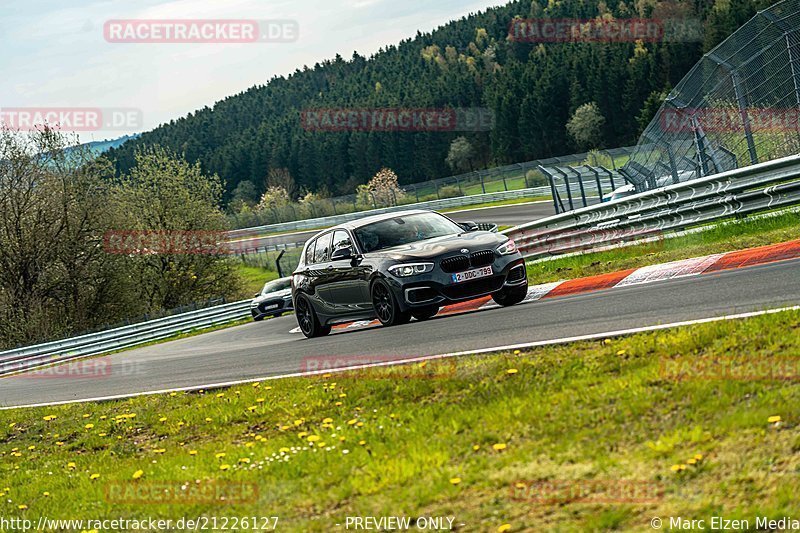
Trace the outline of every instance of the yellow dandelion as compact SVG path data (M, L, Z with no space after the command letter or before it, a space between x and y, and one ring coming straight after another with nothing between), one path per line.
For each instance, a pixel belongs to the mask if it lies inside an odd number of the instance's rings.
M35 445L31 445L26 448L30 451L31 451L35 450L36 446Z
M687 464L691 465L695 465L697 461L693 458L691 458L687 460Z
M507 523L502 525L497 528L498 533L501 533L509 531L511 529L511 525Z
M512 368L507 370L507 374L513 375L518 373L518 370L514 368Z
M253 442L247 442L246 444L245 442L245 447L250 448L255 446L255 443Z
M46 491L41 494L45 497L50 497L51 495L51 493Z
M322 422L326 424L329 424L333 422L333 419L331 418L324 418Z
M18 504L18 509L21 510L27 510L28 508L28 506L24 504L20 504L19 506Z
M617 356L621 356L626 354L626 350L624 349L617 351Z
M218 393L216 396L216 398L220 398L224 397L224 393Z
M770 416L768 419L768 423L777 423L781 421L781 416L777 415L773 415L775 416Z
M449 481L451 484L456 485L460 484L462 480L458 477L453 477L455 478L451 478Z
M157 454L161 454L165 453L166 450L164 448L161 448L153 450L153 453Z
M230 467L231 466L227 464L223 464L219 466L219 468L220 470L225 471L229 469Z
M257 398L255 401L258 403L262 403L265 402L265 398Z
M85 425L85 429L89 430L94 428L94 424L90 423Z
M100 474L96 473L94 473L89 476L90 481L91 480L95 480L100 478L101 477Z
M211 418L207 417L205 418L205 422L212 422L213 420Z
M196 451L198 450L191 450L187 453L192 456L196 456L198 452Z
M507 445L504 443L497 443L493 445L493 449L497 451L500 451L506 449Z
M480 449L480 445L476 444L475 445L474 444L472 448L473 450L474 451L478 451Z
M695 460L697 461L701 461L703 459L703 455L701 454L696 454L694 457Z
M247 464L251 462L249 458L244 457L239 459L239 463L243 463Z
M161 417L159 420L159 422L163 422L162 423L167 421L167 417Z
M77 467L75 462L68 462L67 464L67 468L74 469Z
M144 475L144 474L143 470L137 470L137 471L133 473L132 477L134 480L139 479Z
M220 452L215 454L215 458L219 459L222 458L226 457L226 453L222 452Z
M519 350L514 350L513 353L514 355L518 355L522 352Z
M347 422L348 425L354 425L358 422L357 421L356 419L352 419Z
M250 406L246 409L251 412L252 412L256 410L257 408L257 406Z
M361 446L362 446L366 445L366 441L365 440L361 440L357 443Z
M308 442L316 442L320 440L321 438L320 436L316 435L311 435L307 437Z

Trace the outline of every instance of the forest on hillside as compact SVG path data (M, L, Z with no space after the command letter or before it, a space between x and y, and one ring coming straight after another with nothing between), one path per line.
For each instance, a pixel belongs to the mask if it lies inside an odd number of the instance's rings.
M393 169L402 184L424 181L475 169L598 148L633 144L668 92L704 54L771 1L760 0L698 0L671 2L652 0L535 0L514 2L474 14L384 48L372 56L335 57L312 66L303 66L287 77L280 76L159 127L109 152L118 172L126 172L134 165L136 151L156 144L183 155L190 163L199 163L204 173L217 174L224 180L224 202L240 206L255 203L270 184L268 175L288 177L293 197L312 192L319 196L352 193L384 166ZM641 18L676 17L700 22L704 34L692 42L613 42L537 43L508 38L513 18ZM494 116L494 126L486 131L314 131L303 127L303 112L308 109L345 108L487 108Z

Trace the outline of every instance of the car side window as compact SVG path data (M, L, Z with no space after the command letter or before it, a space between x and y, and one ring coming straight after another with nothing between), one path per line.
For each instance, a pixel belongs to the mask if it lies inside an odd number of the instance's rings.
M329 233L317 239L315 248L314 257L314 263L318 263L325 262L329 256L330 246L331 242L332 234Z
M352 241L348 232L343 230L336 230L333 234L333 242L332 249L331 253L343 248L352 247Z
M313 264L314 260L314 253L316 244L316 240L312 240L307 246L305 256L305 265Z

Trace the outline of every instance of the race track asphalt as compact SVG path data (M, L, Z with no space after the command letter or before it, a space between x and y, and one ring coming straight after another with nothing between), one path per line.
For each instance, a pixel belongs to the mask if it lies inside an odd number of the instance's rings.
M290 331L297 325L292 315L110 355L102 360L110 365L106 375L94 377L32 377L23 375L0 379L0 406L11 406L112 396L296 373L308 369L308 358L364 356L371 357L402 358L481 349L527 342L541 341L748 312L800 304L800 259L753 267L531 302L508 308L497 308L435 318L429 321L388 328L375 327L339 331L325 338L308 339Z

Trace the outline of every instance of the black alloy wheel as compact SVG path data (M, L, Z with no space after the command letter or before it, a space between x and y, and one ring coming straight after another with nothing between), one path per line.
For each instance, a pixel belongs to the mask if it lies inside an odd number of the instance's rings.
M407 323L411 317L411 313L407 311L405 312L401 311L397 302L386 282L379 279L374 282L372 288L372 301L375 312L382 325L386 326L390 326Z
M317 316L307 296L300 294L297 298L295 314L296 314L298 324L303 334L308 338L328 335L331 330L331 326L325 326L321 325Z

